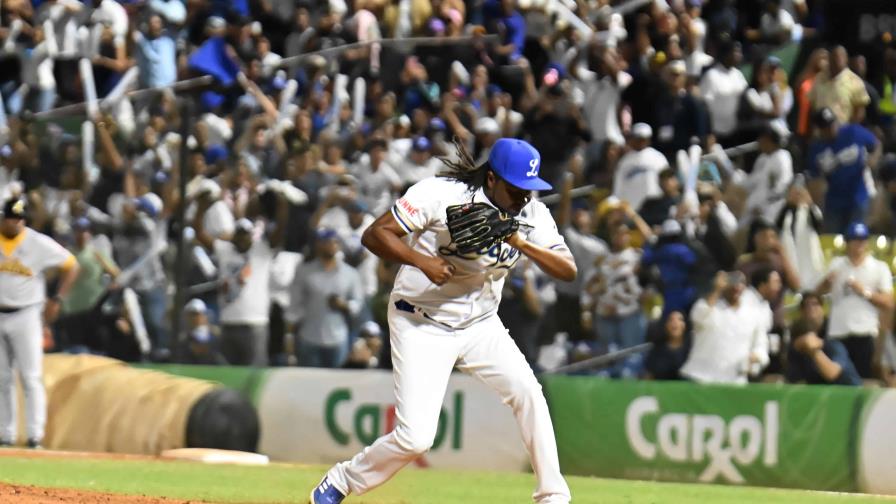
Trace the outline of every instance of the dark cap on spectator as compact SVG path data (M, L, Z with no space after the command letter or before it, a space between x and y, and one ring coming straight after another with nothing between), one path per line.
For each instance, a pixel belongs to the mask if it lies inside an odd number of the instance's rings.
M814 124L819 127L828 127L836 122L836 116L832 110L828 107L824 107L816 112L813 118Z
M366 149L368 152L373 150L374 148L378 148L387 149L388 145L385 139L381 138L374 138L369 141L366 147Z
M19 197L15 198L12 198L6 201L3 207L3 218L14 219L24 219L26 216L26 203L24 198Z
M869 236L869 232L868 228L864 223L860 222L854 222L849 225L845 234L846 241L861 240L866 240Z

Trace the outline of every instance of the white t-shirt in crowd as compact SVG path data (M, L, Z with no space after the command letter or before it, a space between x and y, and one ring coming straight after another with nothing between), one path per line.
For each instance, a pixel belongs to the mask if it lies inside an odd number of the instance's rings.
M593 234L581 232L572 226L566 226L562 232L568 247L576 263L578 274L575 280L571 282L556 281L556 291L561 294L578 297L580 295L584 279L590 277L595 266L595 262L598 258L607 254L609 250L605 242Z
M879 330L879 311L872 303L853 291L847 284L850 278L854 278L864 287L874 292L893 293L893 278L889 268L885 263L867 255L860 265L856 266L845 256L833 258L829 267L829 274L832 274L831 295L831 307L828 326L828 336L832 338L841 338L851 335L877 335Z
M369 206L372 214L380 215L389 209L390 205L394 202L396 195L395 188L401 187L401 179L392 166L383 161L375 171L371 168L369 157L365 154L353 169L353 173L358 179L360 192Z
M694 327L692 347L687 360L680 370L681 375L701 383L718 383L745 384L751 367L750 362L751 354L759 360L759 369L768 364L768 341L765 327L768 319L757 315L756 305L748 300L742 300L737 307L733 307L723 300L718 300L714 306L710 306L705 299L699 299L691 310L690 319Z
M608 140L618 145L624 144L624 138L619 124L617 112L622 92L630 85L633 79L627 72L619 71L616 76L606 76L599 79L595 73L581 67L578 71L581 81L580 86L585 95L584 100L583 113L595 141Z
M203 227L205 232L215 239L228 239L235 232L235 219L232 212L226 203L222 200L218 200L209 207L203 217ZM188 221L192 220L197 208L194 202L188 208L186 212L186 218Z
M425 179L435 176L444 164L437 157L431 157L422 165L416 163L408 157L399 164L397 164L395 169L404 185L412 185Z
M786 201L786 193L793 179L793 164L790 152L784 149L778 149L774 152L760 154L756 160L752 171L746 178L742 184L748 195L743 214L744 218L751 218L757 213L770 222L775 222L779 213Z
M430 256L439 256L454 265L456 269L452 279L440 286L432 283L421 270L404 264L398 272L392 293L392 299L402 299L414 305L432 319L453 327L467 327L495 313L500 302L503 284L510 268L514 267L521 255L518 250L505 243L496 244L487 250L461 255L452 241L446 222L447 207L470 202L481 202L492 204L482 190L470 191L465 184L447 178L435 177L416 183L392 207L393 216L410 236L409 245L418 252ZM532 228L519 228L529 241L537 245L557 250L567 248L564 239L559 233L550 211L540 201L532 200L522 210L517 218Z
M250 249L245 253L240 253L232 242L220 240L214 241L214 252L221 278L228 282L228 292L219 294L222 324L238 324L263 325L268 323L270 306L270 276L274 253L265 238L256 238ZM240 282L239 277L244 270L247 276L244 284Z
M607 254L597 267L593 270L594 275L598 275L603 288L597 297L596 314L600 317L624 317L632 314L641 309L640 300L642 290L638 281L637 272L641 259L641 250L629 248L619 252L612 252Z
M662 193L659 183L659 173L670 165L662 153L651 147L648 147L639 151L631 151L622 156L618 163L614 177L613 195L624 201L628 201L633 209L638 210L646 199L658 196Z
M706 72L700 83L700 92L707 104L712 123L712 131L718 135L729 135L737 128L737 113L741 95L749 85L740 70L734 67L727 69L721 65L715 65Z

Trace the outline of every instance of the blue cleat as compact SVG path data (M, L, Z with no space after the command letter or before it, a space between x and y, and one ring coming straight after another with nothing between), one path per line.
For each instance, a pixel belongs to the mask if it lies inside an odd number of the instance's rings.
M318 486L311 492L309 504L338 504L342 503L346 496L335 487L334 485L329 482L328 477L325 476Z

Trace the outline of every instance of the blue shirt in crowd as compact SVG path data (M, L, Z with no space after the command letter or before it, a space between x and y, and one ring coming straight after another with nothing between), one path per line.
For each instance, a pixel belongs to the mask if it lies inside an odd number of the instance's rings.
M869 198L869 192L864 175L869 153L877 147L877 139L868 129L856 124L849 124L841 127L833 141L817 140L810 147L808 159L808 173L814 177L826 176L828 184L825 211L847 212L867 204Z
M642 266L658 266L662 286L662 291L664 302L664 315L676 310L687 314L696 298L696 288L692 278L692 270L697 261L697 255L687 244L677 241L662 243L655 247L646 247L642 257Z
M152 40L141 36L138 43L138 62L141 70L140 77L144 86L152 87L167 86L175 82L177 78L176 42L169 36L164 34Z

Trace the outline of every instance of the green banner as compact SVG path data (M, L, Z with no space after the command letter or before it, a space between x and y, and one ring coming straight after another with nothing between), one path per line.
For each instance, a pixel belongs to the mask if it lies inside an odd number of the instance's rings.
M179 376L205 380L219 383L224 386L241 392L253 402L257 404L257 396L270 369L264 368L241 367L235 366L187 365L179 364L134 364L135 367L141 367L160 371Z
M746 387L697 385L689 383L610 381L586 377L548 377L544 381L556 433L562 469L568 473L651 480L728 483L838 491L857 491L856 445L862 408L870 392L864 389L844 387L751 385Z

